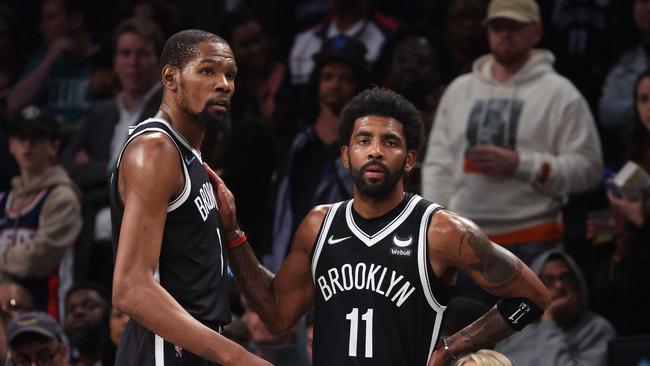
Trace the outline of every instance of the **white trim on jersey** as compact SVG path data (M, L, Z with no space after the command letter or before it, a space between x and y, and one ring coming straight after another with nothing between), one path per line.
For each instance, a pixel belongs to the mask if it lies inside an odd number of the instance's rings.
M438 312L440 308L444 308L436 299L431 288L427 269L430 264L429 263L426 250L427 246L427 238L429 218L436 209L440 208L440 206L436 204L430 204L423 215L421 221L419 229L418 248L418 269L423 291L426 298L429 304L434 310Z
M359 228L354 221L352 210L353 199L348 203L346 209L346 221L349 228L356 237L369 247L370 247L383 239L390 234L400 225L406 220L417 204L423 198L417 195L413 195L406 206L399 215L383 228L373 235L368 235Z
M188 141L167 121L163 119L157 118L149 118L141 123L147 123L153 121L161 123L168 127L179 141L188 149L194 154L201 164L204 164L201 157L201 153L192 147Z
M315 274L318 261L320 255L324 244L326 239L327 234L330 228L332 222L338 209L342 204L344 202L338 202L330 207L325 217L322 230L317 240L311 265L312 275L315 284L316 278Z
M434 327L431 338L431 341L429 349L429 358L428 356L427 361L426 365L428 365L432 354L438 339L439 332L440 330L443 317L445 309L447 307L443 306L438 310L436 310L437 315L435 320Z
M155 362L155 366L164 366L165 362L164 361L164 339L158 335L154 334L155 338L154 342Z
M170 134L166 131L157 127L148 127L129 137L118 156L115 168L117 170L124 152L131 141L142 134L148 132L159 132L169 137L172 142L177 149L179 153L185 179L185 182L183 190L177 197L168 204L167 213L172 212L186 201L190 194L191 186L190 176L185 163L182 152ZM141 123L146 123L148 121L165 122L162 120L158 120L150 119Z
M431 338L429 350L429 356L427 360L428 365L431 355L437 342L442 320L446 307L440 304L436 299L430 284L428 269L430 265L427 254L427 239L429 218L442 206L432 203L427 208L422 216L419 229L418 244L418 270L424 295L432 309L437 313Z
M158 335L154 333L154 348L155 366L164 366L164 339ZM159 266L158 264L154 273L154 280L160 285L160 277Z

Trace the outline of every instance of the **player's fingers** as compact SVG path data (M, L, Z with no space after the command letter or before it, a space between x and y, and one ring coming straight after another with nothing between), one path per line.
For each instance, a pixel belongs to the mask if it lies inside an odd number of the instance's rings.
M203 163L204 168L206 171L211 180L217 185L226 185L223 181L215 171L211 169L207 163Z

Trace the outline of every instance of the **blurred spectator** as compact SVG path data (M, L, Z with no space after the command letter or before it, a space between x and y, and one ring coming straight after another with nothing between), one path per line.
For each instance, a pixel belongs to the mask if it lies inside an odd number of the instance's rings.
M438 38L426 28L416 27L409 27L400 29L384 43L375 68L375 79L385 87L392 89L406 98L415 105L422 114L425 131L425 136L429 136L436 108L444 89L441 80L443 74L444 56L444 51ZM421 163L424 158L424 151L418 151L416 166L405 177L405 188L406 192L420 193ZM425 141L421 146L427 146Z
M29 312L34 310L33 298L26 288L17 283L10 280L6 280L0 279L0 312L2 313L3 317L6 316L10 319L14 319L24 312Z
M483 349L476 352L463 357L456 362L454 366L512 366L512 362L508 358L501 354L491 350Z
M267 124L271 124L275 122L274 116L278 107L277 102L278 93L287 73L286 65L275 59L273 43L269 33L260 17L250 11L242 11L228 15L229 25L225 36L230 44L237 59L238 73L236 83L236 93L233 97L231 117L237 123L241 121L257 121Z
M114 307L112 307L110 315L109 325L110 331L110 337L111 341L115 347L119 346L120 340L128 322L130 318L127 314Z
M650 237L650 220L646 219L650 211L650 191L646 190L640 197L632 198L624 196L617 197L612 191L607 193L612 213L607 222L599 224L596 219L590 219L587 223L587 236L598 243L597 236L600 230L613 234L611 240L602 247L605 252L597 273L592 293L594 309L608 318L614 325L620 335L647 334L650 329L650 316L647 311L650 305L650 247L647 242ZM645 71L639 77L634 85L633 98L635 109L633 126L623 142L626 146L625 158L638 164L646 171L650 171L650 71Z
M273 271L277 270L288 252L293 233L301 220L311 208L319 204L344 200L352 196L352 180L347 169L342 164L338 142L341 111L347 102L367 86L369 72L364 58L365 48L358 40L342 35L326 40L321 50L314 56L316 66L311 75L305 107L303 126L292 142L287 156L282 165L276 172L274 177L276 186L272 233L272 253L264 259L266 267Z
M601 123L606 129L620 132L632 127L634 119L634 105L633 101L634 83L638 76L649 67L648 53L650 48L650 0L633 0L633 19L640 37L638 45L625 53L611 69L602 87L602 92L599 104L599 118Z
M61 157L62 163L74 181L84 191L84 229L75 255L77 266L77 277L94 280L107 287L111 285L112 261L111 227L108 203L109 199L108 178L123 145L127 138L129 126L133 126L146 119L155 115L162 100L162 91L158 61L163 42L162 33L156 25L149 20L138 18L130 18L119 24L114 33L115 52L113 65L121 86L121 92L112 99L95 103L66 147Z
M300 85L307 83L314 66L313 55L318 52L325 40L340 34L346 35L363 43L367 50L365 56L367 61L371 63L377 59L381 47L387 35L396 30L397 26L393 21L378 13L372 12L369 8L369 0L332 0L332 14L317 26L297 35L294 41L290 54L289 65L293 84Z
M596 107L601 87L611 61L611 49L613 38L620 43L620 21L614 0L548 0L539 2L545 27L545 33L542 44L550 49L555 55L557 60L555 66L558 73L570 79L585 97L591 107Z
M37 107L31 105L12 118L9 141L10 149L20 168L20 175L12 180L12 190L0 195L0 273L6 273L27 288L34 298L35 309L45 311L57 319L62 315L63 296L72 283L73 263L72 247L81 229L80 193L61 166L57 162L60 141L57 121L53 117Z
M132 6L130 16L148 20L160 26L162 30L164 41L166 39L181 29L176 14L178 10L174 1L173 2L162 0L134 0Z
M458 78L447 88L441 100L428 144L422 176L423 196L477 222L494 241L504 245L526 263L530 263L540 252L560 247L564 228L561 215L561 209L568 194L592 189L598 184L602 169L600 142L591 113L585 100L570 82L552 70L553 54L544 50L532 50L542 35L538 6L533 0L494 0L490 3L487 22L491 53L477 60L472 73Z
M298 349L296 342L296 336L299 324L295 324L293 328L280 335L275 335L271 334L257 314L249 309L244 315L242 319L250 331L251 339L253 343L253 352L257 355L274 364L288 366L303 366L307 364L306 357L302 349Z
M528 326L521 331L498 343L496 349L506 355L517 364L535 366L602 366L606 366L607 342L617 337L614 328L606 319L588 310L587 306L589 302L587 284L581 271L569 255L561 251L549 251L539 256L530 268L536 272L549 291L552 299L541 320Z
M18 20L12 9L4 5L0 5L0 53L2 56L0 59L0 116L6 115L6 100L12 87L20 75L24 63L22 49L22 40L20 32Z
M79 0L48 0L43 2L41 17L41 32L46 48L40 51L29 61L24 76L16 83L7 100L7 105L9 113L16 113L31 103L50 109L63 119L66 133L84 116L90 106L89 80L89 59L95 51L91 36L87 30L84 9L86 2Z
M443 76L443 81L449 82L456 77L471 71L473 62L480 56L484 54L488 51L486 30L483 21L485 18L488 2L488 0L452 0L448 6L447 19L447 41L449 65L448 69L449 73Z
M112 344L109 333L109 321L110 307L108 297L104 289L91 283L75 285L66 295L64 326L65 333L69 340L71 351L71 357L74 366L105 366L113 364L115 348Z
M68 366L69 349L63 332L59 324L50 316L46 313L40 312L31 312L23 314L9 323L6 330L6 334L10 352L10 365L21 366L41 365L54 366Z

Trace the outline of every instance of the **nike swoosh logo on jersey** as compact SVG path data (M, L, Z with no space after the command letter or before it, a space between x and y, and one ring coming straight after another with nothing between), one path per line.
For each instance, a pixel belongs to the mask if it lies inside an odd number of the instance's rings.
M187 159L186 157L185 161L188 166L189 165L193 162L196 157L197 156L192 156L192 158L191 159Z
M395 246L400 247L406 247L411 245L412 243L412 236L409 236L408 239L405 240L399 239L397 235L394 235L393 238L393 242Z
M336 238L335 240L333 235L328 239L327 243L331 245L339 243L348 239L352 237L350 236L346 237L337 239Z

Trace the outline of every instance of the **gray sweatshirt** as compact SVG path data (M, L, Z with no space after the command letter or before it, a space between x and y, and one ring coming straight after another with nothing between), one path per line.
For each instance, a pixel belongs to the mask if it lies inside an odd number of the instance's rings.
M541 320L528 326L521 331L498 343L495 349L510 358L515 366L605 366L607 362L606 358L608 341L616 337L615 329L606 319L588 310L586 310L574 324L567 328L560 327L554 320ZM561 255L567 262L572 269L578 281L581 302L588 304L588 294L586 282L582 273L571 257L562 251L554 250L542 254L531 264L531 269L539 275L549 256L553 254Z

